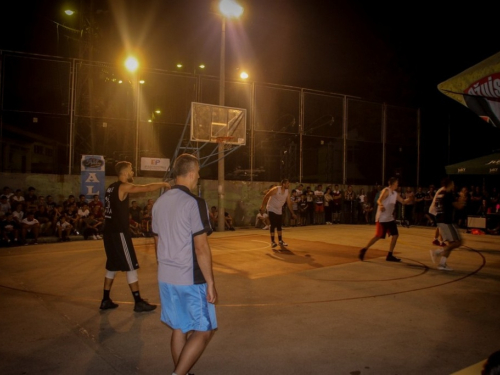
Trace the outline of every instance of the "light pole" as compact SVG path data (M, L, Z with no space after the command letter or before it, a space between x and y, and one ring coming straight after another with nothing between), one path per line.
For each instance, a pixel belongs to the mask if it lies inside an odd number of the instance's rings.
M138 176L139 174L139 134L140 112L139 102L140 98L140 85L139 76L138 72L139 64L138 60L133 56L129 56L125 61L124 65L125 65L126 69L134 75L133 83L136 85L136 126L135 149L135 166L136 170L135 175Z
M221 0L219 3L219 9L222 16L221 25L220 71L219 94L219 106L225 106L225 40L226 18L238 18L243 12L243 8L233 0ZM223 232L225 228L225 218L224 195L225 172L224 155L224 142L219 142L218 147L218 227L218 231Z

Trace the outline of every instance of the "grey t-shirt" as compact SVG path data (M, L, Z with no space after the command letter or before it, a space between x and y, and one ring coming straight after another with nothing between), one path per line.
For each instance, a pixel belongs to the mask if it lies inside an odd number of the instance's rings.
M213 230L210 224L208 208L205 200L193 194L184 186L175 185L156 200L152 213L152 231L158 235L158 281L178 285L186 285L201 284L206 282L197 261L194 243L194 237L204 233L211 234Z

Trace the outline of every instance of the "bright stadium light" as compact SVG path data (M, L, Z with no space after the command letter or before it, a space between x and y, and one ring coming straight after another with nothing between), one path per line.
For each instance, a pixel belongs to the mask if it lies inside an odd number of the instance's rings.
M139 63L137 59L135 57L131 56L126 59L124 64L127 70L131 72L135 72L138 68L139 67Z
M219 9L224 16L224 17L229 18L236 18L240 17L243 12L243 7L234 1L232 0L221 0L219 4Z

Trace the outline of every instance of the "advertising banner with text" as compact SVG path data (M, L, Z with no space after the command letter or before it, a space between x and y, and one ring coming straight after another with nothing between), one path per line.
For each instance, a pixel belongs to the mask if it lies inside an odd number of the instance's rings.
M166 158L157 158L145 157L141 157L141 170L144 171L156 171L165 172L168 170L170 163L170 159Z
M104 156L98 155L82 155L81 166L81 185L80 194L85 194L86 198L88 202L92 201L94 195L99 195L99 200L104 203L105 187L105 163ZM77 201L78 197L76 197Z

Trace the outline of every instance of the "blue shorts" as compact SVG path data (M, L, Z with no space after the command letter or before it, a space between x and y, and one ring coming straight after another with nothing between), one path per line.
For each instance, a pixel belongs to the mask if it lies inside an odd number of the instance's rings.
M206 296L206 292L207 284L181 285L175 285L162 282L159 282L159 286L161 305L161 321L165 323L173 329L178 329L185 333L193 330L198 331L210 331L217 328L217 322L215 309L215 305L207 301Z

